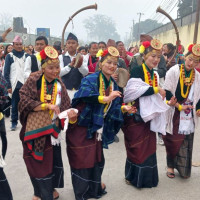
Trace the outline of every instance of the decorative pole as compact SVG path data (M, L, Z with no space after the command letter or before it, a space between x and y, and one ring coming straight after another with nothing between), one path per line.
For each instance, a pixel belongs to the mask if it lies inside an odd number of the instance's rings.
M64 37L65 31L70 21L79 13L85 10L90 9L96 9L97 11L97 4L95 3L96 4L85 7L81 9L76 12L70 17L69 18L64 27L62 33L62 40L61 45L63 49L64 46Z

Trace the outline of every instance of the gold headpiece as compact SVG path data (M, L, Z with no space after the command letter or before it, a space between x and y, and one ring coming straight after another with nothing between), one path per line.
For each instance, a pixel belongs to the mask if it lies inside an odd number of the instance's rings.
M101 48L96 55L96 57L103 57L107 55L108 54L109 54L114 57L119 57L119 52L115 47L111 46L109 47L107 47L109 48L103 51Z
M150 41L146 41L142 42L141 47L140 45L139 53L142 54L144 53L147 48L151 47L155 50L161 50L162 46L162 43L157 39L153 39Z
M55 59L58 58L58 53L56 49L55 49L51 46L46 46L44 49L44 51L47 57L51 59Z
M108 46L108 52L111 56L118 57L119 55L119 51L114 47L110 46L109 48Z
M57 50L51 46L46 46L39 54L42 62L43 59L45 61L43 65L42 64L42 68L45 68L47 64L55 63L59 63L58 54Z
M162 46L162 44L158 39L155 39L151 40L151 47L157 50L161 50Z
M192 48L192 52L195 56L200 57L200 44L195 44Z

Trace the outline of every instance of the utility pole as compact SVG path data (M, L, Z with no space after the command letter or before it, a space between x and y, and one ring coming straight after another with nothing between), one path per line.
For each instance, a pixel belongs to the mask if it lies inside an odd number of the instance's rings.
M194 36L193 43L195 44L197 41L198 30L199 20L200 4L200 0L197 0L197 5L196 16L195 27L194 32Z
M144 15L144 13L140 13L142 12L136 14L140 15L139 16L138 30L137 33L137 41L139 38L140 25L141 15Z

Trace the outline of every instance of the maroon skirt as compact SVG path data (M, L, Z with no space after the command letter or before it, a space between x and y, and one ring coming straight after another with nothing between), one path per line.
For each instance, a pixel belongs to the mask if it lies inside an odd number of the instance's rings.
M33 178L41 178L45 177L53 172L53 148L51 144L51 140L50 136L47 136L44 151L44 157L42 162L36 160L31 156L28 148L27 145L22 142L23 148L23 156L27 169L29 176ZM25 132L26 126L24 125L21 130L20 135L21 140L23 141L23 137Z
M124 133L125 144L127 153L127 158L132 162L136 164L142 164L149 156L153 155L156 151L156 136L155 132L151 131L150 128L150 122L144 123L146 122L135 122L133 117L129 116L126 116L124 126L121 128Z
M167 133L164 137L163 135L163 140L166 148L167 156L171 158L172 159L174 159L179 151L182 144L185 138L185 135L179 134L178 134L180 118L180 113L176 107L175 112L173 118L173 134L171 134Z
M73 124L75 125L70 125L66 133L67 152L69 160L70 165L72 168L79 169L90 168L94 167L95 163L101 162L102 150L102 146L101 141L97 141L96 136L94 133L94 137L90 139L87 139L87 127L80 126L77 124Z

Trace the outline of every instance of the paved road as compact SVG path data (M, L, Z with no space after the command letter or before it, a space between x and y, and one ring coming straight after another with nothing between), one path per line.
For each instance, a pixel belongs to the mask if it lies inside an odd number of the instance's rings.
M104 151L106 162L102 180L106 183L108 194L103 197L102 200L176 200L183 200L187 199L198 200L200 199L200 167L193 167L192 172L192 177L188 180L184 180L177 175L175 179L170 179L166 177L166 172L165 147L158 145L157 154L159 173L159 183L158 187L151 189L137 189L129 185L126 185L124 181L124 166L126 157L123 138L123 133L119 133L120 142L112 144L109 149ZM13 194L15 200L32 200L33 189L22 157L22 146L19 137L20 125L14 133L9 130L10 124L10 119L6 119L7 134L8 140L8 149L6 159L7 165L5 168L5 172L9 181ZM71 182L70 171L66 151L66 145L63 139L62 145L63 161L65 169L65 186L63 189L59 189L60 196L59 200L74 200L74 196ZM196 133L195 138L193 154L193 161L200 161L200 133Z

